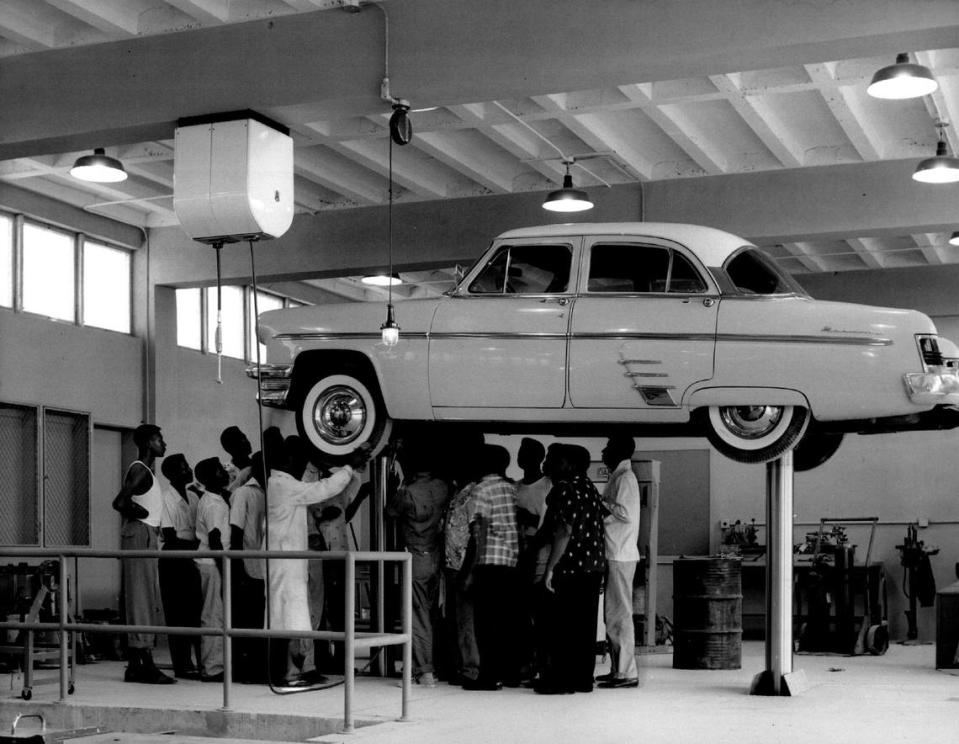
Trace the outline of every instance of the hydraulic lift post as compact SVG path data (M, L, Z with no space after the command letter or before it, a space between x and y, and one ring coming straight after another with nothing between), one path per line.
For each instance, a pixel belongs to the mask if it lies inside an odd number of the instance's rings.
M793 671L793 631L792 627L793 601L793 483L794 479L793 454L791 450L781 457L766 464L766 514L767 536L766 559L765 670L754 677L749 694L795 696L808 687L803 670Z

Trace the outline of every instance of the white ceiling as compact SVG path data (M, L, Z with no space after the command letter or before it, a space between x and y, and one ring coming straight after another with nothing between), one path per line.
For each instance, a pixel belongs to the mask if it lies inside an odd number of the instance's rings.
M875 70L894 61L894 55L847 58L843 46L822 44L815 59L797 65L733 70L717 67L715 73L680 79L657 79L519 98L505 97L448 105L412 114L415 132L411 146L392 149L396 203L499 194L549 191L562 181L562 157L574 157L573 181L600 201L607 186L643 182L894 161L918 161L935 153L937 121L959 121L959 47L900 49L931 70L941 86L935 94L914 101L892 102L871 99L864 90ZM343 0L1 0L0 5L0 61L20 55L312 12L342 13ZM385 204L388 198L387 125L389 106L360 115L308 105L283 107L281 119L295 135L296 211L311 213ZM171 203L173 141L161 140L102 144L125 164L131 178L120 184L85 184L66 173L75 158L90 151L40 152L0 161L0 180L108 216L148 228L177 224ZM899 234L849 235L765 246L793 273L935 265L959 262L959 250L948 245L949 232L914 232L905 224ZM450 286L451 269L405 277L427 294ZM370 297L369 291L324 279L316 286L356 300ZM951 153L959 151L959 131L951 125L945 131ZM401 13L403 1L383 3L388 12Z

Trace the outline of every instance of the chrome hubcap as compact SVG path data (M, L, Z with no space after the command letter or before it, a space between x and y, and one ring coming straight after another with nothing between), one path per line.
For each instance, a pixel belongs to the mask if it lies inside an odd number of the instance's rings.
M341 445L349 442L358 436L365 426L367 415L366 407L361 397L351 388L344 386L335 386L326 391L318 398L313 411L313 420L317 431L324 440L332 444Z
M783 408L779 406L737 406L721 408L720 414L724 425L731 433L743 439L758 439L768 434L778 425L783 415Z

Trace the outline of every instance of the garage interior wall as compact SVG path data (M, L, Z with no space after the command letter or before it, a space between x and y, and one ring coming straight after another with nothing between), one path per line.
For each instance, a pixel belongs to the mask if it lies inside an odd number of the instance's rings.
M95 425L132 427L149 417L162 427L171 452L183 451L192 462L211 456L227 457L217 442L221 428L234 423L252 436L257 427L254 383L244 375L244 362L224 357L221 383L216 382L216 357L176 346L175 286L211 285L214 277L212 249L190 241L177 227L151 231L148 244L135 253L135 333L131 336L78 327L0 308L4 354L0 355L0 399L8 402L40 404L90 412ZM825 517L877 516L881 521L873 556L885 562L889 584L889 617L893 639L906 636L898 550L908 523L928 519L920 538L943 549L932 561L939 587L952 582L959 553L959 507L955 494L959 477L959 461L953 456L959 437L955 432L920 432L867 437L849 436L836 456L821 468L795 477L796 544ZM790 173L650 184L642 195L638 187L609 189L596 196L597 208L589 221L636 220L644 213L648 221L693 221L730 229L756 241L801 234L803 225L815 225L818 233L844 229L846 222L895 219L865 206L862 214L827 214L829 198L806 204L798 196L810 188L842 188L826 169ZM394 217L395 260L401 268L442 261L471 262L495 234L513 227L550 221L539 207L540 195L492 197L396 207ZM354 273L382 264L385 251L385 209L371 208L299 217L283 238L255 246L260 282ZM959 309L954 298L955 266L930 269L847 272L837 275L805 275L798 277L815 297L917 308L933 316L945 334L959 339ZM720 520L764 521L764 467L738 465L710 451L708 520L711 549L718 547ZM223 249L224 281L234 284L249 280L249 250L243 245ZM709 450L704 439L638 439L638 450ZM47 205L8 188L1 206L23 212L25 198L33 215L42 219ZM902 187L879 168L876 181L866 184L884 202ZM93 494L95 525L118 521L108 505L113 494ZM664 614L671 614L670 556L664 556L660 603ZM264 426L275 422L287 433L294 433L290 415L268 411ZM933 611L919 612L921 638L934 636ZM95 532L93 547L115 547L107 529ZM64 215L60 205L57 223L88 219L86 212ZM581 440L598 460L603 441ZM865 536L852 527L849 537L865 551ZM104 585L93 592L104 601L115 595ZM928 209L928 203L915 199L903 208Z

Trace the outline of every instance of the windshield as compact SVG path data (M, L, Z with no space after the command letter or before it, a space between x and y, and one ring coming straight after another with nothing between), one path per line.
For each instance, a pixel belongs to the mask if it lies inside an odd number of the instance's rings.
M737 290L745 294L758 295L781 294L795 294L806 295L805 290L758 248L749 246L739 250L728 259L724 267L726 273Z

